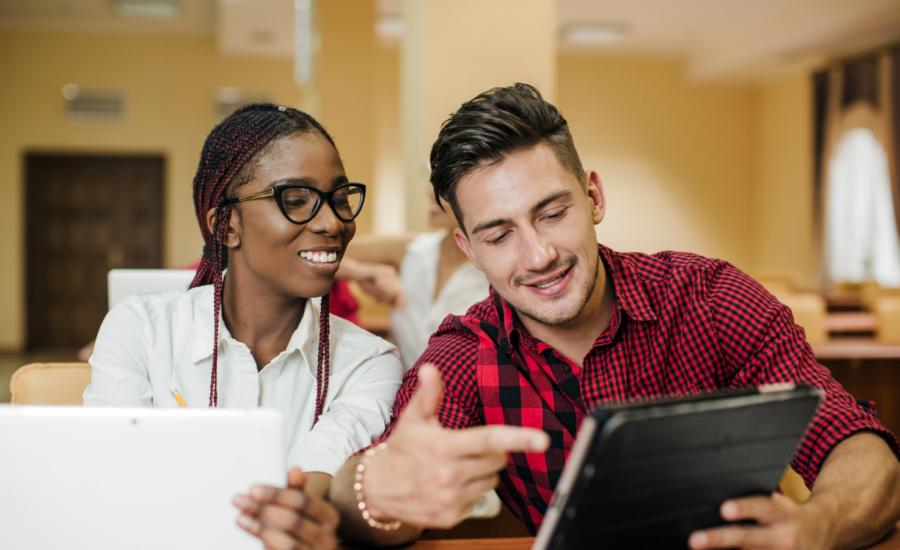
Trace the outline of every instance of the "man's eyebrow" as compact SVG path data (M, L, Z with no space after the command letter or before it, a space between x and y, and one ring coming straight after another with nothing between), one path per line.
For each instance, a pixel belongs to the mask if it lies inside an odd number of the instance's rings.
M568 190L562 190L545 198L540 201L530 209L532 215L538 212L549 204L561 198L566 198L571 196L572 192ZM482 231L498 226L510 223L513 221L507 218L493 220L479 224L472 230L472 236Z
M478 225L472 230L472 234L475 235L480 232L497 226L507 224L513 221L510 219L507 218L503 219L497 219L482 223Z
M561 198L567 198L571 196L572 192L568 190L562 190L547 197L539 202L531 208L531 214L535 214L548 205L553 202Z

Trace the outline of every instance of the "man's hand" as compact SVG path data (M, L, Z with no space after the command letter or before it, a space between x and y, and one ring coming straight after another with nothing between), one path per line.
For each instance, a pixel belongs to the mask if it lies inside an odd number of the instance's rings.
M278 488L270 486L253 486L248 495L237 494L233 502L242 512L236 521L243 529L261 539L267 550L309 549L324 550L333 550L338 547L335 533L339 520L338 512L329 504L320 498L302 490L308 478L300 469L293 469L288 474L288 488Z
M728 521L755 520L758 525L731 525L692 533L688 542L693 550L722 548L785 549L850 549L868 546L882 539L900 519L900 463L880 435L862 432L849 437L834 447L820 470L809 499L801 505L780 494L774 494L770 497L753 497L726 501L721 507L721 516Z
M776 493L769 497L762 496L731 500L722 504L720 511L722 518L728 521L754 520L758 525L730 525L693 533L689 539L689 546L694 550L742 548L785 550L822 548L828 528L809 517L811 513L810 508L796 503L784 495Z
M482 493L497 487L498 472L506 467L509 452L541 452L547 449L549 441L548 435L539 430L505 426L487 426L461 430L450 430L442 428L435 416L442 397L442 386L438 370L434 366L426 365L419 368L419 386L398 421L385 449L372 457L365 472L364 487L368 508L373 517L384 520L398 519L405 523L422 527L449 528L461 521Z

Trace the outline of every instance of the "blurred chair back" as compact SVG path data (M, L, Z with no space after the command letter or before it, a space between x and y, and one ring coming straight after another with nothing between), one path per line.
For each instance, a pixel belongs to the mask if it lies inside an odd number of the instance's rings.
M797 293L778 296L779 300L791 309L795 323L803 328L806 334L806 340L811 345L822 343L828 340L826 324L826 305L822 296L812 293Z
M766 290L780 300L784 296L795 293L795 287L792 280L787 277L765 277L756 279Z
M893 296L888 295L877 297L872 305L872 309L877 319L876 338L880 343L887 344L900 344L900 296Z
M91 381L91 366L87 363L32 363L16 370L10 381L11 402L19 404L40 404L83 405L83 393Z
M880 298L891 297L900 298L900 288L888 287L880 287L876 282L866 282L861 284L861 297L864 308L874 312L877 303Z
M779 484L781 492L796 502L801 503L806 501L810 496L811 492L806 486L801 476L794 471L790 466L785 471Z

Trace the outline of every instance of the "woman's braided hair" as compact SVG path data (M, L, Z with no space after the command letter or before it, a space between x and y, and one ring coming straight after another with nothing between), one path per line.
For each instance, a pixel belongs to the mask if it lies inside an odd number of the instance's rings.
M213 356L209 407L217 407L217 366L218 334L223 284L223 273L227 265L227 254L224 239L231 212L231 206L224 204L224 200L232 195L236 189L252 180L255 163L276 140L298 133L318 132L334 146L333 140L321 125L309 115L295 109L268 104L254 104L241 107L215 127L206 139L197 172L193 182L193 197L196 214L204 241L204 254L194 279L189 288L210 284L214 284L214 329ZM317 393L314 423L319 420L327 396L330 352L329 339L329 297L327 293L321 299L317 376ZM207 212L215 208L214 230L210 231L206 222Z

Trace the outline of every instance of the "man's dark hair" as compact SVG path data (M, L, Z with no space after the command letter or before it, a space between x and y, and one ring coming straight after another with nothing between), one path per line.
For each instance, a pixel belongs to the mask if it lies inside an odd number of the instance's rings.
M458 205L456 189L460 180L472 170L501 161L510 154L544 144L552 149L561 165L572 173L584 186L584 171L569 130L567 122L554 105L545 101L537 89L529 84L518 83L512 86L494 88L480 94L464 104L444 122L430 153L431 174L430 180L434 188L436 202L440 205L439 197L448 202L464 232L463 217Z

